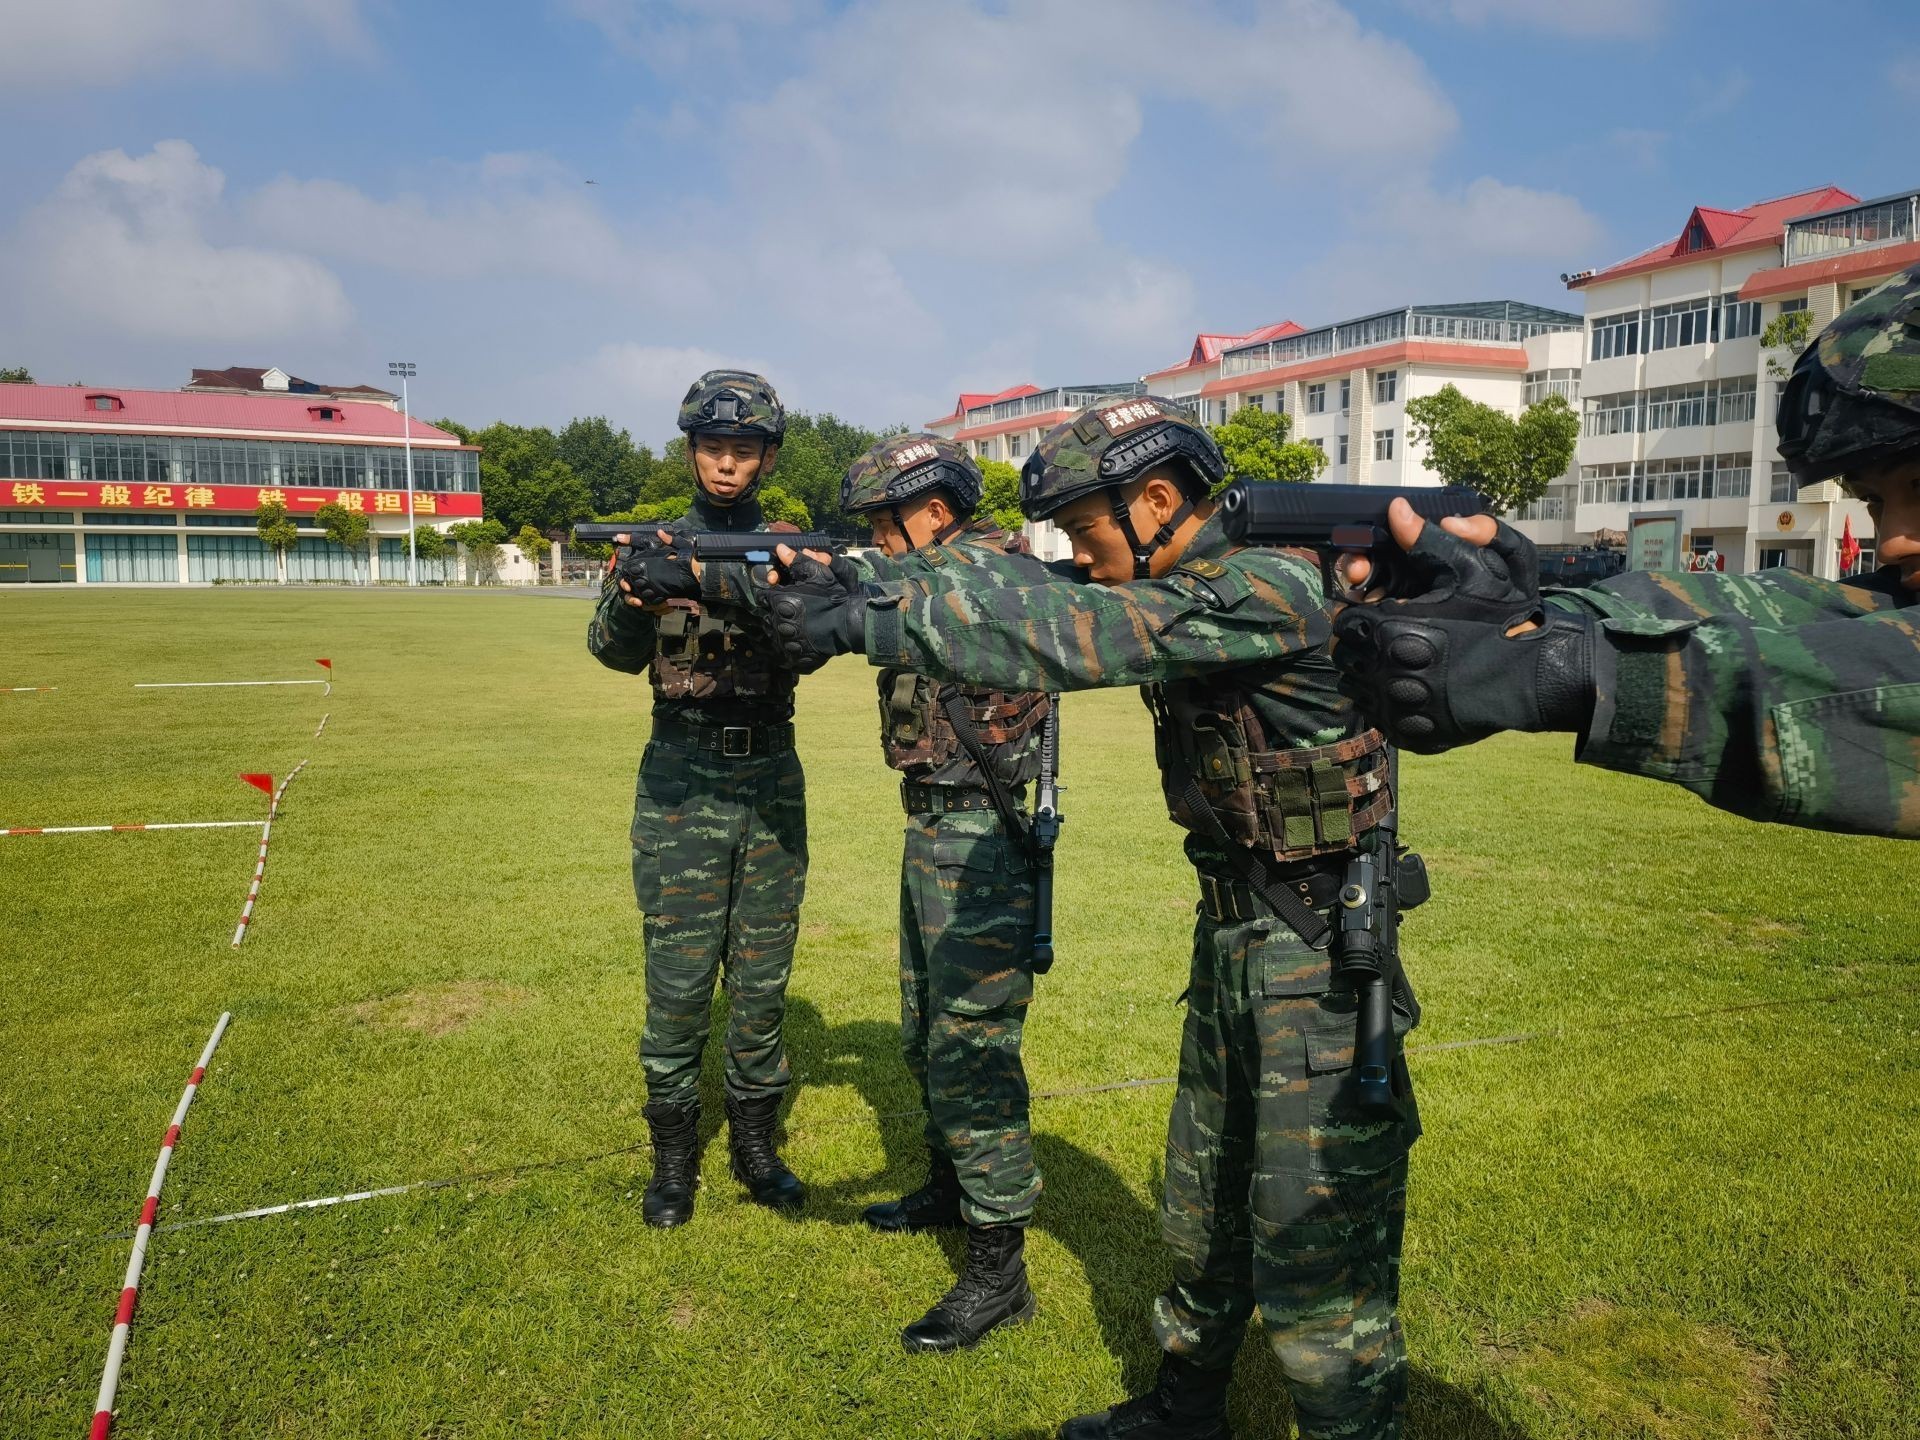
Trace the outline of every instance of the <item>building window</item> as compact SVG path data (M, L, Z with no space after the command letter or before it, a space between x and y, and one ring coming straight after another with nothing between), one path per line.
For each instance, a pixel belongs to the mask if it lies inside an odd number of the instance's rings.
M1588 397L1585 403L1585 418L1584 433L1591 437L1636 432L1640 427L1640 395L1636 392L1623 392L1614 394Z
M1254 393L1245 397L1245 404L1256 410L1264 410L1264 396L1259 393Z
M1394 459L1394 443L1395 431L1389 428L1374 431L1374 460L1379 461L1390 461Z
M1228 402L1225 398L1221 398L1217 403L1217 423L1224 424L1228 417Z
M1780 314L1787 314L1807 310L1809 303L1807 297L1799 297L1780 301Z
M1286 414L1286 391L1282 389L1274 391L1274 408L1276 414Z
M1732 340L1757 335L1760 330L1760 303L1756 301L1742 302L1727 296L1722 305L1719 339Z
M1655 307L1651 313L1649 324L1652 351L1707 343L1710 338L1711 304L1704 298Z
M1326 386L1323 382L1305 386L1305 414L1320 414L1326 411Z
M87 397L88 403L93 410L100 411L115 411L123 408L123 402L117 397L107 394L92 394Z
M1391 403L1397 399L1397 384L1398 374L1397 370L1388 370L1375 373L1374 382L1374 403Z
M1324 438L1316 437L1306 439L1304 443L1312 446L1324 454L1326 450L1326 444Z
M1579 368L1573 367L1526 372L1524 377L1523 406L1530 406L1541 401L1551 394L1560 396L1571 404L1579 398Z
M1017 459L1024 453L1025 441L1022 435L1015 433L1010 433L1006 438L1009 459Z
M1349 437L1345 434L1340 434L1337 438L1337 463L1343 467L1349 463Z
M1775 460L1772 465L1770 484L1770 503L1792 503L1796 498L1798 488L1785 461Z
M1747 453L1718 455L1714 460L1712 494L1718 498L1748 498L1751 486L1751 455Z
M1351 378L1340 381L1340 411L1343 415L1349 412L1351 399Z
M1641 311L1635 310L1594 318L1591 322L1590 360L1600 360L1641 353Z
M1853 287L1850 292L1849 306L1856 304L1874 292L1879 287L1870 285L1869 286Z

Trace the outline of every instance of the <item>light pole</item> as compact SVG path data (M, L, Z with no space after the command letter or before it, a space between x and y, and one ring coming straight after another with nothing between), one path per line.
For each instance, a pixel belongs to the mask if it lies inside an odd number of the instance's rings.
M411 457L411 416L408 398L408 380L417 373L417 366L409 362L389 362L389 376L397 376L402 384L402 405L407 483L407 528L406 549L408 560L408 586L417 586L417 561L415 535L414 492L414 475Z

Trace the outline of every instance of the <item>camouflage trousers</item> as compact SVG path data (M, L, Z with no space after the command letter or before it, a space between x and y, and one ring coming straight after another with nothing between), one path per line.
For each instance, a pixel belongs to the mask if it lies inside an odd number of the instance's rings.
M803 770L794 751L728 759L655 738L645 750L639 773L631 835L634 891L644 922L647 1011L638 1049L650 1099L677 1103L695 1100L716 980L723 975L730 1009L725 1037L727 1088L742 1097L784 1091L790 1079L781 1032L808 861Z
M1028 860L1006 837L998 816L990 811L911 816L906 826L900 888L900 968L902 1049L927 1111L925 1134L929 1149L952 1158L961 1183L963 1217L973 1225L1028 1225L1041 1185L1032 1150L1028 1111L1029 1092L1020 1054L1024 1017L1032 995L1033 882Z
M1397 1311L1408 1149L1420 1130L1403 1060L1395 1061L1399 1114L1373 1118L1356 1109L1352 1073L1358 1000L1351 988L1335 988L1328 954L1309 949L1284 922L1270 918L1218 924L1202 916L1197 923L1178 1081L1167 1144L1161 1230L1174 1255L1174 1283L1154 1304L1154 1327L1164 1349L1209 1368L1230 1367L1256 1305L1291 1395L1303 1440L1396 1440L1403 1432L1407 1385L1405 1353ZM1395 1028L1403 1036L1410 1020L1396 1011Z

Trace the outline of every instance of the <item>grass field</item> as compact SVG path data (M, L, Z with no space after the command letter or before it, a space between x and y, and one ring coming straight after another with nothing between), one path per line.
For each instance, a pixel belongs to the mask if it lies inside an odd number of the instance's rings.
M952 1279L955 1241L868 1235L859 1209L918 1180L918 1118L897 1047L893 914L900 814L877 748L870 672L841 660L804 685L798 723L810 782L813 868L787 1026L796 1082L787 1155L815 1196L794 1222L744 1204L718 1140L707 1147L699 1214L685 1231L647 1231L636 1041L644 989L626 840L634 765L648 725L645 686L588 660L585 600L498 593L0 592L0 685L59 685L53 694L0 696L0 825L247 818L265 807L233 774L312 761L288 791L255 924L243 948L229 947L258 838L247 830L0 839L0 1435L76 1437L89 1416L128 1242L155 1148L216 1014L235 1016L186 1127L161 1208L164 1222L414 1180L463 1177L404 1197L157 1236L120 1395L119 1436L1034 1436L1152 1376L1146 1304L1167 1276L1153 1216L1169 1087L1085 1088L1173 1073L1193 888L1153 780L1145 712L1132 692L1077 696L1064 709L1069 822L1062 838L1058 967L1041 982L1026 1036L1045 1195L1030 1254L1040 1318L959 1358L907 1358L895 1337ZM1405 933L1426 1023L1412 1062L1428 1132L1414 1153L1404 1303L1417 1436L1545 1438L1914 1437L1920 1376L1920 1063L1914 850L1734 822L1676 790L1571 766L1565 738L1515 739L1407 766L1404 833L1428 854L1437 893ZM1289 1434L1273 1364L1254 1334L1234 1386L1241 1434ZM335 659L334 695L313 688L135 692L134 681L312 676L314 655Z

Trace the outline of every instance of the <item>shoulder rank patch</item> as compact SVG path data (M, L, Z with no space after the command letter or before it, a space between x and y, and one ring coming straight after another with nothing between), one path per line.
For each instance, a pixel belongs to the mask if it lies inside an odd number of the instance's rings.
M1251 592L1244 576L1211 558L1197 557L1178 565L1168 578L1212 608L1222 610L1231 609Z
M919 557L928 565L939 567L948 563L948 554L944 546L931 546Z

